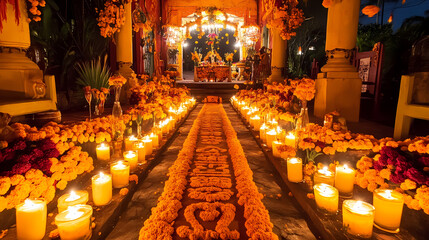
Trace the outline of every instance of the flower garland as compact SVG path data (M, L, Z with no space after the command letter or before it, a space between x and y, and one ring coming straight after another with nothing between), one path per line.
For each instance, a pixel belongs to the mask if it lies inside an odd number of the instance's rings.
M98 24L100 28L100 35L106 38L111 37L117 32L118 32L125 22L125 14L124 5L129 3L132 0L107 0L104 5L104 9L99 11L99 17L97 18Z
M267 27L270 28L278 29L283 40L287 40L291 39L291 37L296 35L295 29L296 29L301 25L304 20L304 15L302 10L297 7L298 3L298 0L276 0L274 6L268 6L269 9L263 18L264 20L267 19Z
M174 233L174 229L172 225L173 221L177 218L178 212L182 207L181 200L187 184L186 176L187 176L194 155L200 127L202 121L200 117L204 114L206 106L205 105L198 115L192 126L180 152L177 159L169 170L168 175L171 177L166 181L162 195L159 197L157 206L152 209L152 214L145 222L143 227L140 231L139 238L141 240L164 239L172 239L172 234Z
M261 200L264 197L258 191L257 187L253 180L253 173L250 168L241 145L237 137L237 135L225 111L222 106L221 111L221 116L223 123L223 127L230 153L237 185L238 194L237 195L239 198L238 203L244 206L244 216L246 220L245 225L247 230L246 232L250 239L279 239L272 231L273 225L270 220L269 214Z
M41 21L41 12L39 8L37 7L45 7L46 5L46 1L44 0L28 0L29 9L28 10L29 14L28 19L29 22L33 20L34 21L36 22Z

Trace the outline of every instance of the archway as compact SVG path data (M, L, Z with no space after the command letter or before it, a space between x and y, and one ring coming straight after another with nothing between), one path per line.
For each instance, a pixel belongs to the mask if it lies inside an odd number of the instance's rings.
M244 24L244 19L231 14L225 13L226 16L229 23L233 23L235 27L224 24L224 28L218 28L211 26L205 26L197 27L196 25L189 27L187 36L181 44L181 58L182 62L180 66L182 70L184 80L189 80L194 78L194 62L192 59L192 53L198 53L201 57L202 64L205 65L214 60L208 57L211 51L215 51L221 59L215 61L222 64L226 62L226 54L233 54L232 62L239 62L242 58L242 50L240 42L237 37L238 28ZM189 26L189 24L195 22L196 13L194 13L182 19L182 26Z

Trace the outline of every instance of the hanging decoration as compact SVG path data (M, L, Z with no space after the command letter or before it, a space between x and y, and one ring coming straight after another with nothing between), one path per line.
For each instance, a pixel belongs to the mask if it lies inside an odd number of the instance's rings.
M388 19L388 23L392 23L393 21L393 12L392 12L389 17Z
M251 24L249 25L245 25L241 27L240 28L239 34L238 38L240 42L244 47L249 48L253 48L256 43L259 39L260 34L260 30L259 26Z
M229 29L235 32L233 36L236 36L238 27L238 23L234 22L232 18L226 13L215 7L208 7L206 8L201 8L197 9L197 11L194 15L194 21L189 22L184 25L186 37L191 38L190 32L194 30L200 32L199 38L206 34L215 33L217 34L224 29Z
M132 14L133 28L133 30L136 32L140 32L138 31L142 30L143 34L142 38L145 38L147 34L151 31L152 31L152 22L151 22L148 14L146 14L147 11L142 9L138 3L136 3L136 5L135 9Z
M334 0L323 0L322 5L324 6L322 7L328 8L332 5Z
M3 28L3 21L7 21L7 6L8 2L11 6L12 5L15 17L15 21L17 25L19 25L21 14L19 5L20 1L21 0L1 0L0 3L0 32L2 32ZM26 4L27 4L28 16L28 22L34 21L39 22L37 21L41 21L41 13L40 8L45 7L46 3L45 0L25 0Z
M372 17L377 14L380 10L380 8L378 6L374 5L369 5L367 6L362 9L362 13L366 15L371 18Z
M263 3L268 4L272 4L264 7L267 9L266 13L263 18L263 20L267 20L267 27L271 29L275 29L279 30L281 35L282 39L287 40L291 39L291 37L296 35L295 29L296 29L301 25L304 20L304 15L302 10L297 7L299 1L295 0L278 0L274 1L267 1Z
M181 27L170 25L165 25L162 27L164 30L164 37L166 40L168 47L173 48L177 48L178 46L184 39L183 29Z
M34 21L36 22L41 21L41 12L39 8L47 6L45 0L28 0L27 6L28 8L28 20L29 22L33 20ZM18 2L20 0L14 0L14 1Z
M98 24L100 28L100 35L106 38L111 37L124 25L125 21L125 14L124 5L130 3L131 0L107 0L104 5L104 9L99 11L99 17L97 18Z

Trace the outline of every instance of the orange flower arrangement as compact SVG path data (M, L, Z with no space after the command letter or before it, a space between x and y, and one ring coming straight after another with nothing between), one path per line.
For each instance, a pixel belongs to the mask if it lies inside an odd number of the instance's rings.
M294 94L299 100L304 101L309 101L313 99L315 95L316 90L315 89L315 81L312 79L306 78L302 78L304 79L301 79L294 92Z
M130 2L130 0L107 0L104 5L104 9L99 11L99 17L97 18L98 24L100 28L100 35L106 38L111 37L117 32L118 32L125 22L125 14L124 5Z
M296 35L295 29L296 29L301 25L304 20L304 15L302 10L297 7L299 1L295 0L282 0L279 6L270 6L266 6L266 9L269 9L264 17L264 20L267 19L267 27L270 28L278 29L283 40L287 40L291 39L291 37Z
M39 8L40 7L45 7L46 3L45 0L28 0L29 3L31 7L28 9L29 13L29 17L28 20L29 22L33 20L34 21L36 22L41 21L41 12Z

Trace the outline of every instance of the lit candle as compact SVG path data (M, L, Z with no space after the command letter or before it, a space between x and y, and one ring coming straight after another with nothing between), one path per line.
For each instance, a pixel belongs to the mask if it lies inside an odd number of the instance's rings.
M351 197L353 196L353 192L355 177L355 170L350 168L345 164L342 166L338 166L336 167L335 178L335 186L338 190L339 191L341 196L344 197Z
M150 134L150 138L152 139L152 144L154 149L157 149L159 146L159 140L158 135L153 132Z
M42 199L33 199L35 200L26 199L24 202L16 206L16 217L17 239L22 240L34 239L34 240L43 238L45 234L46 228L47 211L46 202Z
M106 205L111 202L112 196L112 176L109 174L103 174L101 171L98 175L94 175L92 178L92 195L93 201L96 206L102 206Z
M287 172L288 180L291 182L296 182L294 183L302 182L303 178L302 167L302 160L299 158L294 157L292 158L288 158L287 161Z
M326 214L336 214L338 210L339 194L338 190L330 185L323 183L319 183L321 184L316 184L314 187L314 193L316 204L318 208L319 211Z
M274 129L277 128L278 124L279 123L275 120L277 119L271 119L273 120L269 120L269 124L271 124L271 125Z
M391 190L385 189L375 189L373 197L373 204L375 208L375 217L374 222L376 227L380 229L391 233L395 233L399 232L399 230L402 214L403 209L404 199L403 195L397 192Z
M136 143L138 139L133 135L132 135L127 138L125 138L125 149L126 151L135 150L134 147L135 149L135 143Z
M334 186L335 177L333 173L334 172L329 171L327 167L325 167L323 168L318 170L314 175L314 184L323 183L330 184L328 185Z
M276 141L277 131L276 133L275 129L272 129L266 133L267 145L270 148L272 148L272 143L275 139Z
M248 106L245 106L241 108L241 113L244 118L246 116L248 111L250 110Z
M71 206L66 210L58 214L55 218L55 223L58 227L58 229L61 240L79 240L90 239L92 234L91 223L91 218L93 210L91 206L87 205L74 205L76 206Z
M112 184L114 188L121 188L127 186L129 183L129 178L130 168L128 163L129 162L119 161L112 164L111 167L112 180Z
M260 139L264 142L266 142L266 135L267 125L266 127L265 123L263 123L260 128Z
M253 114L253 111L251 110L249 110L246 115L245 118L246 116L246 120L249 124L250 123L250 119Z
M96 151L97 159L101 161L110 161L110 146L104 143L100 143L96 148Z
M135 151L127 151L125 152L124 153L124 160L129 162L130 168L130 172L135 172L137 168L138 164L138 153Z
M280 150L279 152L278 147L282 145L282 142L278 141L274 141L272 142L272 146L273 156L276 157L281 157Z
M153 153L153 149L152 140L149 136L147 136L142 140L144 144L145 150L146 155L151 155Z
M143 163L147 162L145 160L146 151L144 146L144 142L140 141L139 141L137 145L138 161L138 162Z
M259 115L254 115L254 116L250 118L250 124L255 131L259 131L259 130L261 126L261 120Z
M296 138L295 134L291 131L286 135L285 140L285 145L290 146L295 148L296 146Z
M345 200L342 205L343 219L343 226L346 232L352 235L357 236L363 238L370 238L372 235L374 219L374 207L370 204L365 202L353 200Z
M83 190L78 191L74 191L72 190L71 192L63 195L58 199L58 205L57 203L58 211L59 212L61 212L65 210L70 206L72 206L80 204L86 204L88 201L88 192Z

